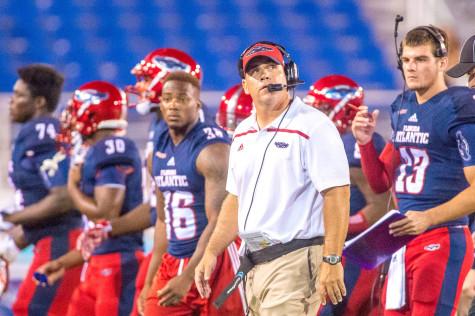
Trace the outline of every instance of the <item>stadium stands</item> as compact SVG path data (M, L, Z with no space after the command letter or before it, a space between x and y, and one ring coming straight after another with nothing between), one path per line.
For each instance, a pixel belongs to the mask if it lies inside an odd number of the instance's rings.
M195 0L186 1L170 0L165 1L113 0L109 1L89 0L60 1L44 0L30 0L19 2L12 0L0 0L0 77L3 83L0 90L8 91L16 78L15 70L18 66L33 62L42 62L54 64L66 75L66 90L70 90L84 82L94 79L110 80L122 86L134 81L128 70L149 51L157 47L176 47L187 51L199 61L204 70L204 90L223 90L239 80L236 70L236 59L244 48L252 42L264 39L275 41L287 46L293 57L300 65L301 76L308 84L318 77L331 73L343 73L352 77L368 89L388 89L396 87L392 66L387 63L376 44L370 24L364 19L356 0L293 1L289 0L241 1Z

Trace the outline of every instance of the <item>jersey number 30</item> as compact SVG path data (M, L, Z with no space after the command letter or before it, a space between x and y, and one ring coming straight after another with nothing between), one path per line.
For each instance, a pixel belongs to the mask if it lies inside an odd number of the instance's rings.
M430 161L429 157L426 151L418 148L406 147L400 147L400 153L402 162L399 168L399 174L396 180L395 187L395 191L399 193L418 194L422 191L424 186L426 170L429 165Z

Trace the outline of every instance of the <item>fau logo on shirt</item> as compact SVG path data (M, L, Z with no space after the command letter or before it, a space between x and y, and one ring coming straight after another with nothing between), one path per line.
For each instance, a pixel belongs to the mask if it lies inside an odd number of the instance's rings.
M283 148L281 149L286 148L290 145L288 143L282 142L275 142L275 146L278 148Z

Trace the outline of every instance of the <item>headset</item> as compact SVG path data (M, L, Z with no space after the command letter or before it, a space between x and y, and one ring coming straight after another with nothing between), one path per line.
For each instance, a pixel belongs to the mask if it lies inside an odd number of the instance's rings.
M237 66L240 77L243 79L245 78L245 73L243 69L243 59L245 55L254 45L259 44L264 44L273 46L277 48L281 53L284 58L284 70L286 77L287 83L287 87L294 87L304 83L304 81L301 81L299 77L298 66L293 60L290 55L287 51L282 45L269 41L258 41L247 47L241 54L239 58Z
M439 58L441 57L445 57L448 55L448 51L445 39L438 29L432 25L425 26L418 26L410 31L419 30L423 30L430 34L436 41L436 47L435 51L434 56ZM401 41L398 50L396 45L398 69L402 71L402 63L401 58L403 51L402 41ZM401 15L397 15L395 19L395 26L394 37L396 43L398 34L397 32L398 28L398 24L403 21L403 17Z

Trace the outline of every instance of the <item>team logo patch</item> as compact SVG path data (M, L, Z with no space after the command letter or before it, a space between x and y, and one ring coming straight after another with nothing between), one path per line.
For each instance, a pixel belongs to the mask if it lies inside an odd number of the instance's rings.
M463 135L461 131L457 131L456 134L456 138L459 152L461 156L464 161L470 161L471 159L471 157L469 145L467 140Z
M160 159L165 159L167 156L167 154L159 151L157 151L155 155Z
M102 269L100 272L101 275L104 276L108 276L112 275L112 271L113 272L111 268L104 268L106 269Z
M165 69L167 72L180 71L190 72L191 68L190 65L186 64L175 58L167 56L155 56L154 61L161 69Z
M278 148L286 148L290 145L288 143L282 142L275 142L275 146Z
M237 151L242 151L244 148L243 144L240 144L240 145Z
M246 53L246 56L249 56L258 53L258 52L273 51L273 48L268 47L264 46L255 46Z
M108 99L109 97L108 93L103 93L93 89L88 89L84 90L77 90L74 95L74 99L81 103L81 107L78 110L78 111L77 115L80 116L85 112L90 105L96 105L100 103L100 102Z
M440 249L440 244L431 244L426 246L425 245L424 250L429 251L435 251Z
M398 111L400 112L399 113L400 115L405 114L408 112L408 109L402 109Z

